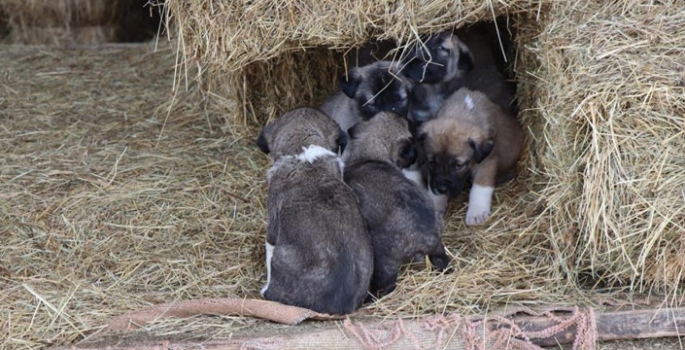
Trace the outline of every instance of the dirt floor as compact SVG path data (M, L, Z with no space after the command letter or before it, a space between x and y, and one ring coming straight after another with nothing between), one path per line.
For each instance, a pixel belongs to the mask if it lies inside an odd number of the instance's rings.
M201 108L204 101L189 82L190 92L174 93L172 87L176 72L174 51L163 44L156 53L152 44L62 50L34 47L0 46L0 264L0 349L41 348L66 345L84 339L101 328L103 321L122 312L154 304L184 299L237 296L257 297L255 287L264 278L262 269L247 268L242 262L263 260L262 236L264 229L263 177L268 160L253 145L253 136L233 129L224 118L229 111L208 112ZM257 324L255 320L231 317L186 319L184 329L228 334ZM682 349L677 338L601 344L600 349ZM169 322L149 331L168 335L177 324ZM234 181L235 177L252 181Z

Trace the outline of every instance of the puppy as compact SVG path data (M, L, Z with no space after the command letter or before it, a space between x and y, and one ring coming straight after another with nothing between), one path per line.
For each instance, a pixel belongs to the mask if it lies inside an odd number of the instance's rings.
M493 38L491 26L477 26L469 28L463 28L453 33L453 30L444 31L424 39L425 43L418 43L413 53L409 58L404 74L415 82L414 87L410 94L409 118L417 123L424 122L434 117L440 107L449 96L462 87L483 92L493 101L501 106L510 113L515 113L515 108L512 102L514 98L513 86L506 82L496 59L496 42L490 42ZM494 39L497 40L496 33Z
M386 110L406 117L408 104L408 93L412 86L409 80L399 74L399 65L388 61L381 61L361 67L353 68L348 71L347 77L341 77L339 82L341 90L330 96L320 108L335 120L345 132L360 121L369 119L379 112Z
M322 112L311 108L300 108L286 113L262 131L258 144L276 159L267 173L268 189L268 217L266 251L267 281L260 293L263 298L328 314L349 314L359 307L366 297L373 268L373 249L355 195L343 181L343 163L333 150L337 150L340 130L336 123ZM291 153L299 147L299 154Z
M511 178L523 146L523 130L516 120L498 105L489 100L484 93L463 88L452 95L438 111L436 118L425 123L421 127L417 138L426 153L428 182L432 192L441 196L443 201L459 194L468 181L472 181L473 185L470 191L468 209L466 215L466 225L481 225L490 216L493 191L496 184Z
M380 297L394 290L401 263L410 261L417 254L427 254L435 267L440 270L445 269L450 262L440 237L443 226L442 218L434 209L426 193L403 175L401 169L414 162L416 157L415 146L405 118L389 112L381 112L370 120L359 123L349 130L350 140L348 149L343 157L346 163L344 178L357 195L362 213L365 219L374 251L374 270L369 291L373 296Z
M273 160L280 155L294 155L302 152L302 148L311 145L317 145L337 153L342 153L347 145L347 134L329 117L317 109L309 107L301 107L289 111L265 127L260 133L256 142L261 151L270 155Z
M452 31L444 31L437 34L423 37L421 41L415 45L414 49L407 57L403 74L415 83L410 91L408 116L414 123L419 124L433 118L446 98L463 85L463 76L474 68L473 58L469 49Z

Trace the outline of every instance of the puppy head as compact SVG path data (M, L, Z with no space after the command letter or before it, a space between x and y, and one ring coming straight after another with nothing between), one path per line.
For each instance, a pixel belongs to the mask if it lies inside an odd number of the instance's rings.
M383 111L395 113L401 116L406 116L408 105L408 94L412 84L398 72L398 66L389 61L381 61L366 66L354 68L348 71L347 76L340 77L340 86L342 91L349 97L355 100L361 111L363 119L368 120L378 113Z
M292 155L301 153L303 148L312 145L317 145L336 153L342 153L347 145L347 135L343 132L335 121L324 113L314 108L304 107L294 109L285 113L276 120L263 128L256 141L257 146L265 153L270 155L274 159L281 155Z
M494 133L491 129L480 124L462 120L449 118L437 118L422 124L417 139L422 146L426 157L426 169L429 175L431 190L437 194L442 194L453 197L459 194L470 177L473 166L483 161L490 153L494 147Z
M472 71L474 64L472 54L469 49L458 37L448 30L428 37L422 40L423 43L417 43L412 53L408 57L406 68L403 72L405 75L415 82L428 83L432 84L435 83L448 81L461 76L465 72Z
M404 118L396 114L388 112L381 112L371 119L357 124L348 130L350 140L349 157L362 157L366 159L382 160L386 160L391 162L401 169L407 168L417 161L418 153L415 141L409 129L408 121Z

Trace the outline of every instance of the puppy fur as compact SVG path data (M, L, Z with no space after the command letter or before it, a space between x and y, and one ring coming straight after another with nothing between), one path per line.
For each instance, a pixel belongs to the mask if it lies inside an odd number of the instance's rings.
M347 77L340 77L340 84L341 90L330 96L320 108L335 120L345 132L360 121L370 119L379 112L386 111L406 116L408 105L408 93L411 88L411 82L399 73L399 65L388 61L380 61L361 67L353 68L348 71Z
M347 145L347 133L343 131L335 121L318 109L307 107L299 107L286 112L276 120L262 129L256 142L261 151L270 155L272 160L281 155L294 155L302 152L302 148L311 145L317 145L337 153L342 153Z
M367 294L373 268L373 250L354 192L343 181L343 162L332 150L338 148L339 126L322 112L308 107L288 112L263 130L260 136L263 146L275 160L267 175L268 185L266 259L267 281L260 293L265 299L331 314L349 314L360 306ZM299 148L299 153L291 152Z
M393 113L383 112L368 121L361 122L350 129L350 144L344 156L346 163L344 178L357 195L362 213L365 219L374 251L374 270L369 291L373 296L380 297L394 290L399 270L401 264L409 261L418 254L427 254L436 269L442 270L446 268L450 260L445 251L441 238L443 223L441 217L434 209L427 193L402 174L402 169L415 162L416 157L415 144L409 131L406 119Z
M466 225L481 225L490 216L492 195L497 183L512 177L523 146L523 133L521 127L516 120L498 105L489 100L487 96L480 92L462 88L452 95L438 111L436 118L425 123L421 127L417 138L426 153L428 182L432 192L451 198L459 194L468 181L473 183L469 197L469 205L466 216Z

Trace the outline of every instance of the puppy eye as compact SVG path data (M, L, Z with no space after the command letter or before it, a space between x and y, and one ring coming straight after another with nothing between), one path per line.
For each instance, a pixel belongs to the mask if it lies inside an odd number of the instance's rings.
M445 53L449 53L450 52L449 48L448 48L444 46L440 46L439 45L438 50Z

